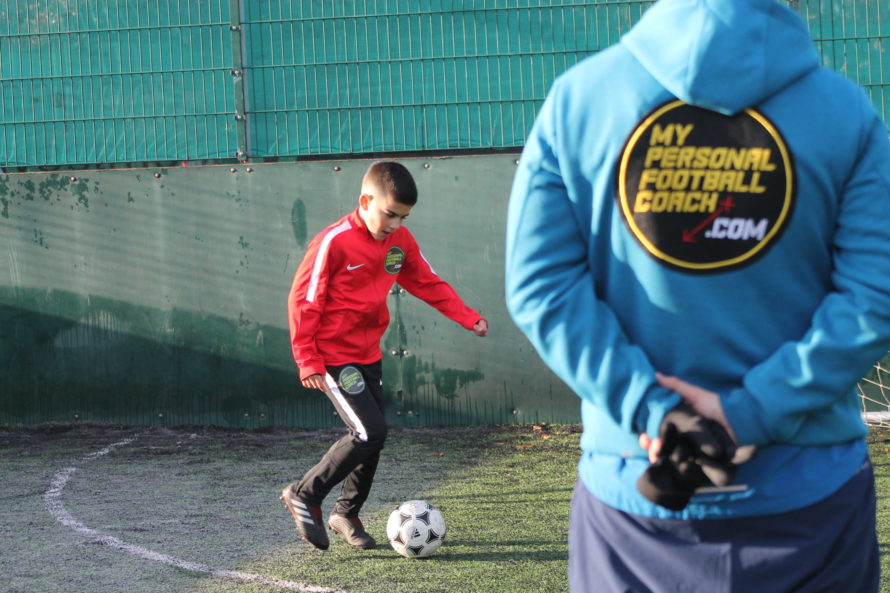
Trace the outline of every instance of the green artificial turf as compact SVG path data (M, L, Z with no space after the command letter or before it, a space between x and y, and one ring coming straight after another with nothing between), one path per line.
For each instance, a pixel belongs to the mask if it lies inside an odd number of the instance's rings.
M877 496L877 528L881 565L881 593L890 593L890 540L890 429L873 429L869 439L869 449L875 473L875 481Z
M0 428L0 522L8 535L0 541L0 590L9 593L93 593L100 591L137 593L321 591L326 590L366 593L566 591L567 517L577 458L578 431L573 427L523 426L392 429L362 519L380 544L373 551L352 550L334 535L331 548L323 552L298 539L293 521L278 498L281 489L317 462L342 431L228 431L203 427L157 428L70 425L21 429ZM385 541L385 519L400 502L425 498L441 509L447 524L446 543L428 559L403 559ZM82 530L62 523L48 509L47 494L62 475L67 480L56 494L58 503ZM329 510L337 493L332 493L323 508Z
M274 593L280 591L347 591L353 593L489 593L527 591L554 593L567 591L567 535L569 504L576 477L579 431L577 426L507 426L392 429L363 518L380 545L370 552L350 549L334 535L329 551L319 551L299 539L292 519L277 497L281 489L316 462L341 431L228 431L203 427L159 428L72 425L21 429L0 428L0 521L5 535L0 540L0 591L7 593L93 593L100 591L138 593ZM386 517L400 502L417 498L428 500L442 510L448 528L444 545L429 559L402 559L385 541ZM874 429L869 439L878 495L878 531L883 571L881 592L890 593L890 431ZM67 479L56 500L84 531L62 523L52 514L47 495L62 475ZM130 548L110 546L107 537ZM328 511L336 493L324 505ZM139 556L148 550L154 559Z
M366 526L380 541L381 546L371 551L354 551L335 538L327 552L310 549L303 541L285 547L256 569L288 581L309 582L332 588L365 593L489 593L527 591L566 592L567 532L569 503L576 475L578 432L575 427L514 427L403 431L401 435L407 442L394 445L403 449L391 462L403 471L418 473L400 478L383 476L385 494L375 509L364 516ZM429 559L408 559L397 556L384 539L387 516L401 501L413 498L427 499L441 510L448 524L445 544ZM405 488L398 487L393 481L405 483ZM234 588L225 591L249 590Z

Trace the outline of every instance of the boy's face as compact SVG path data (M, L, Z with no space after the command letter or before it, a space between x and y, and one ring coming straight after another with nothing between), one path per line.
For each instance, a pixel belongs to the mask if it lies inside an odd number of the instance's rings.
M373 194L369 193L362 193L359 202L359 212L374 240L382 241L390 234L398 229L413 207L396 201L393 197L378 192Z

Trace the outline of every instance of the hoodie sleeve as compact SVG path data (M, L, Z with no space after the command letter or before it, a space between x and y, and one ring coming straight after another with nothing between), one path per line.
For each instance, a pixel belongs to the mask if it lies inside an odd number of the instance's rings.
M653 367L643 350L629 342L612 310L597 295L594 288L594 271L588 254L591 240L590 221L580 216L561 173L560 158L556 151L556 127L559 91L558 82L541 109L525 146L514 182L508 210L506 258L506 302L513 320L529 339L547 365L582 398L608 414L614 422L630 433L646 432L656 435L664 414L679 403L679 398L657 384Z
M722 398L725 415L742 443L762 444L770 442L804 444L795 436L804 424L819 421L819 413L832 407L858 405L857 399L849 397L856 383L890 348L890 208L890 142L883 124L868 105L863 111L872 114L861 141L854 167L848 177L840 198L837 225L833 242L833 290L823 300L813 315L810 328L799 341L786 343L767 359L748 372L742 386ZM858 414L846 415L858 419Z

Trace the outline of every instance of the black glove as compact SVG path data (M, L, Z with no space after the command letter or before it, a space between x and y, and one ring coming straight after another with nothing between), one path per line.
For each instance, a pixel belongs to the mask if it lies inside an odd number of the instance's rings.
M684 403L666 414L660 428L661 447L656 462L651 465L637 481L637 487L641 494L654 503L674 511L684 509L697 488L711 484L718 486L727 486L734 479L738 465L753 457L754 447L738 447L723 426L715 421L701 416Z

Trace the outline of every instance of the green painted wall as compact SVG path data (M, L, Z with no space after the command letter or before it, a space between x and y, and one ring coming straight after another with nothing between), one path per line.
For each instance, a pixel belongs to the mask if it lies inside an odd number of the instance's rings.
M0 278L0 423L27 424L71 419L166 425L209 423L232 426L279 425L317 427L339 424L324 396L299 387L287 334L286 295L309 238L356 205L359 180L369 161L349 161L197 167L0 175L0 248L9 268ZM435 269L491 321L491 336L480 340L406 293L389 297L393 321L384 339L384 368L390 419L394 424L458 424L578 420L576 398L545 368L508 317L503 300L504 218L516 155L402 160L415 176L421 195L408 223Z

